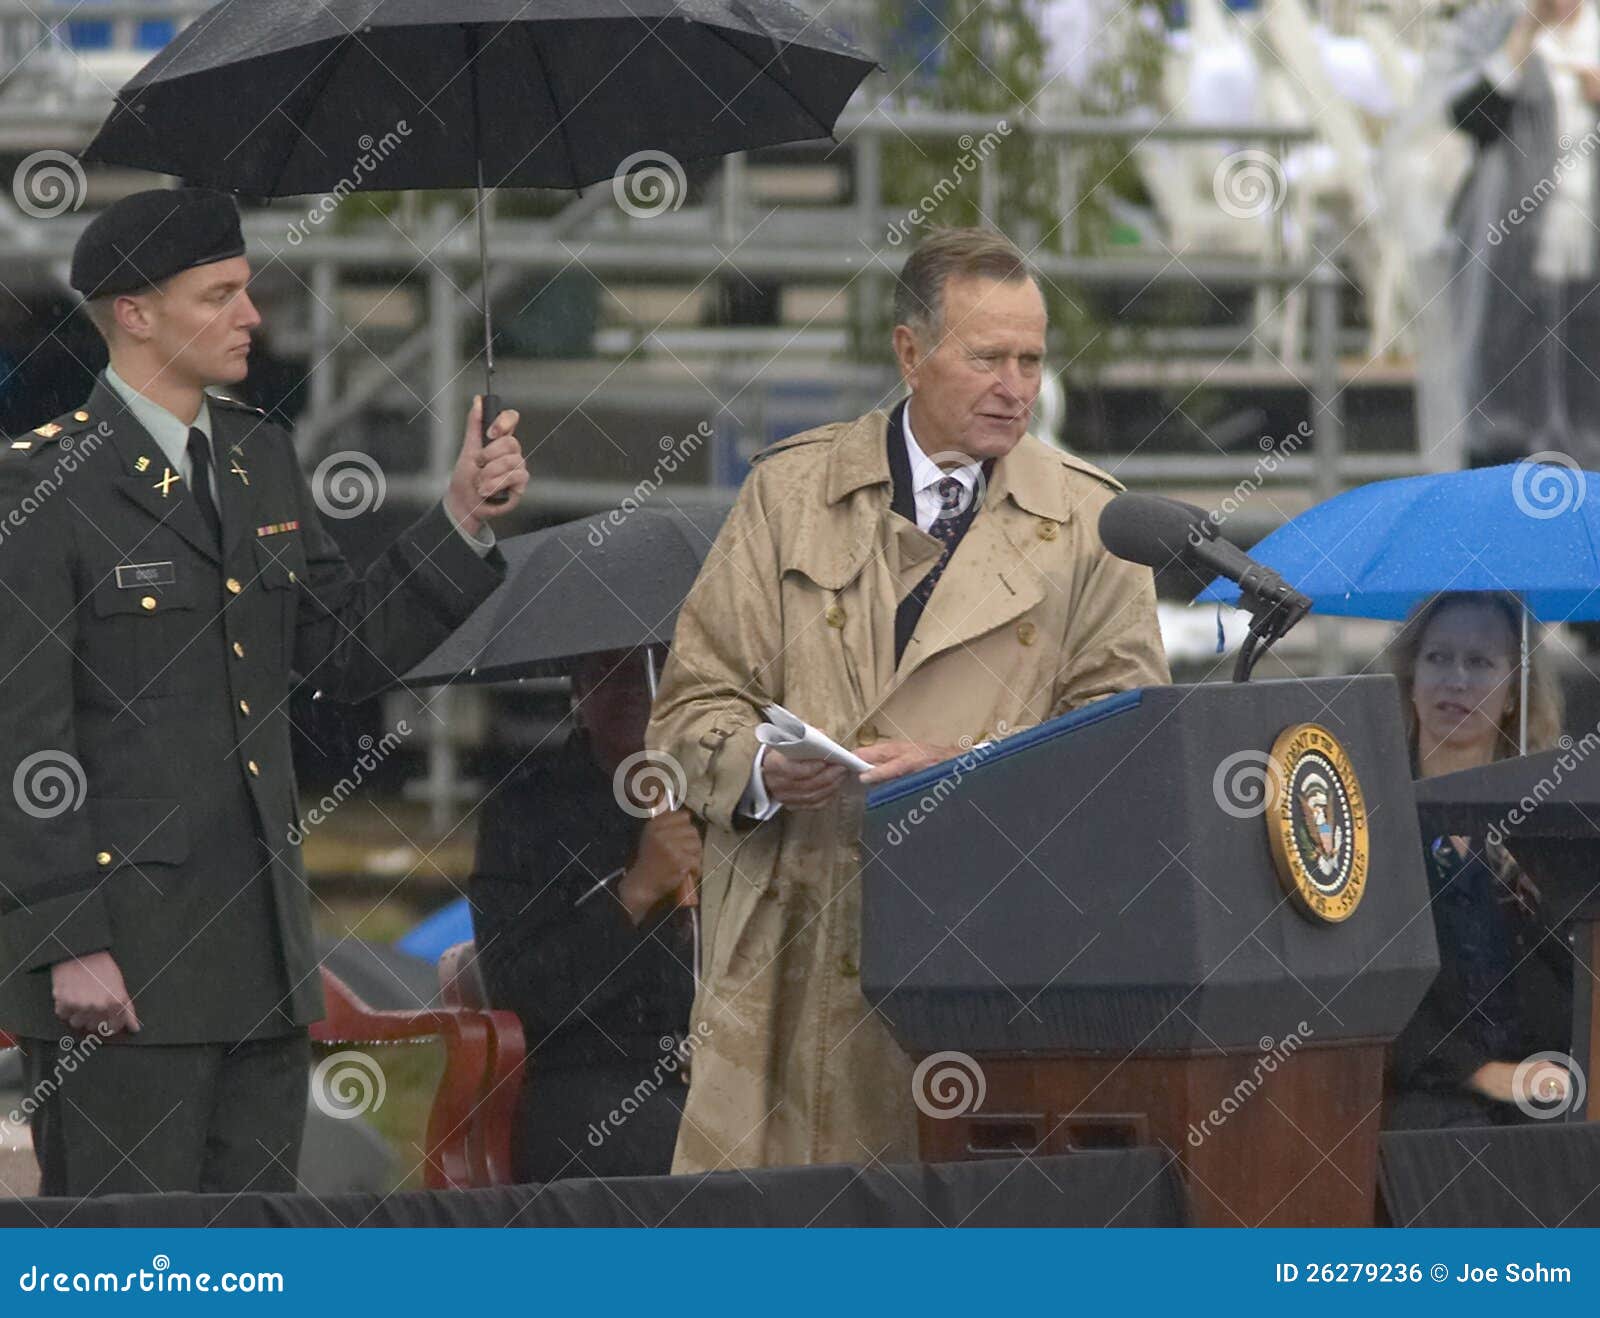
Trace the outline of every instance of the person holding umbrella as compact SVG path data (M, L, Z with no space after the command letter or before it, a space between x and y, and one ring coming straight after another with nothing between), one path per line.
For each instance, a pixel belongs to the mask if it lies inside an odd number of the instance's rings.
M310 1025L323 1011L304 870L293 829L297 813L287 711L292 672L336 698L363 699L434 648L490 594L506 569L487 524L516 505L529 480L510 411L492 418L485 442L476 403L445 495L358 578L322 525L289 436L249 407L207 390L245 379L256 314L237 209L228 195L196 188L139 192L108 207L86 227L73 254L71 279L108 344L110 364L82 407L11 442L0 463L0 596L7 614L0 636L0 797L0 1025L21 1043L44 1195L293 1190L307 1090Z
M518 1014L528 1041L527 1077L521 1093L511 1156L518 1181L543 1182L569 1177L665 1174L669 1170L685 1092L684 1047L694 986L692 914L676 898L698 878L701 861L700 831L687 809L668 809L641 751L651 703L644 650L593 653L576 662L572 677L573 732L555 758L527 757L484 801L476 859L469 886L478 959L492 1005Z
M1539 892L1502 847L1483 838L1423 837L1441 971L1392 1050L1387 1125L1396 1129L1515 1123L1530 1106L1561 1103L1569 1092L1571 1079L1565 1068L1543 1060L1524 1065L1523 1058L1569 1050L1571 970L1565 941L1539 919ZM1400 684L1415 775L1422 778L1472 768L1519 754L1521 684L1518 669L1522 603L1506 592L1448 592L1418 605L1397 636L1392 663ZM1527 749L1534 752L1555 746L1561 723L1561 700L1535 639L1529 648Z

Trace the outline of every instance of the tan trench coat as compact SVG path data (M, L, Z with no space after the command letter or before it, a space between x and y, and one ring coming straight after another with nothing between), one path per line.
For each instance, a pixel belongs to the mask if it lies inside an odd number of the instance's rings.
M1021 729L1117 691L1170 680L1158 630L1151 572L1107 555L1095 530L1100 510L1120 486L1107 475L1028 436L996 464L984 501L931 597L897 669L894 660L895 605L937 560L940 542L892 511L884 411L796 436L762 453L681 612L645 742L682 766L688 806L705 821L703 979L694 1009L692 1077L673 1170L915 1158L912 1065L860 992L858 843L865 791L851 779L828 807L810 812L783 810L764 824L734 818L752 768L760 706L775 699L850 747L904 738L954 746Z

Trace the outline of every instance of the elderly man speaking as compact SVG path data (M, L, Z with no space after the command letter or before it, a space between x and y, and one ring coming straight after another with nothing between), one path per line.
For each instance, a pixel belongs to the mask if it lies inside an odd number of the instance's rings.
M703 978L694 1008L696 1055L673 1170L914 1158L913 1065L866 1003L859 984L859 839L865 791L843 767L790 760L756 741L762 706L776 700L873 764L861 783L881 782L960 754L959 747L1024 728L1124 689L1168 681L1150 571L1109 556L1095 531L1100 510L1120 487L1111 477L1025 433L1040 386L1047 322L1043 297L1020 252L998 233L967 229L936 231L907 259L895 291L893 343L909 398L894 408L800 434L762 451L682 610L645 742L682 771L686 804L706 825L701 903L707 926Z

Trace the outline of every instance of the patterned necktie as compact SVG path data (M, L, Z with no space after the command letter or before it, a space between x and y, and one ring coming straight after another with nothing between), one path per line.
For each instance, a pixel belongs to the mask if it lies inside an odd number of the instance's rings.
M212 457L209 439L199 428L190 428L188 443L188 452L192 466L192 477L190 488L196 505L220 552L222 546L220 517L211 492L211 473Z
M945 476L935 486L941 506L927 532L942 543L940 558L913 591L913 595L925 606L949 560L954 546L960 538L967 515L971 512L970 499L965 486L955 477Z

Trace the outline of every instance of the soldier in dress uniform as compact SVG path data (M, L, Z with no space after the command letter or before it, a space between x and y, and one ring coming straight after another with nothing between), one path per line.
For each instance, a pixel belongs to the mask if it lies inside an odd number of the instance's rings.
M361 699L390 683L455 629L503 578L505 566L487 522L516 506L529 479L509 410L481 438L477 401L446 494L358 577L325 530L288 435L256 409L205 390L245 378L255 312L237 209L226 193L164 188L119 200L88 224L74 251L70 281L108 342L111 363L82 407L10 442L0 459L0 1027L21 1040L28 1107L46 1195L293 1189L307 1089L310 1025L324 1010L300 849L287 708L292 673L313 681L328 698Z

